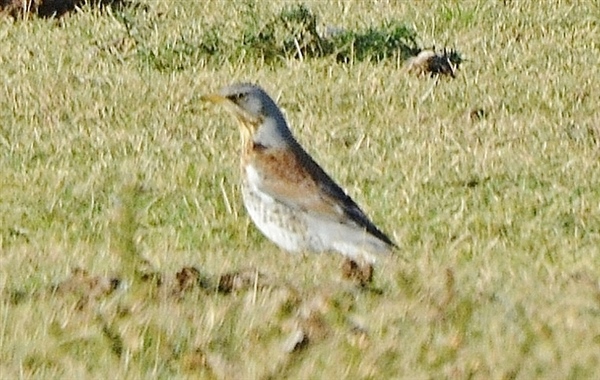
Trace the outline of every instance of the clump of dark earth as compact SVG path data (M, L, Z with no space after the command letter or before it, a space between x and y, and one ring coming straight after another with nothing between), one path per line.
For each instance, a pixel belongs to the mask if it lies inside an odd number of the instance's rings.
M30 14L44 18L55 17L60 17L77 9L87 5L91 7L97 7L99 8L109 6L113 7L126 5L130 2L126 0L0 0L0 13L4 13L16 18L23 17Z

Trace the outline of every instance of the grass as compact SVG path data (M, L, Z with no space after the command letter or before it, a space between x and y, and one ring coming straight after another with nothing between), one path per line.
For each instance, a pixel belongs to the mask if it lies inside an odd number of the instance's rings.
M157 1L119 10L86 9L59 19L0 20L1 93L0 100L0 374L5 378L142 377L181 378L474 378L478 379L597 378L600 374L599 280L600 194L598 97L598 8L564 0L548 6L525 2L466 2L371 3L306 1L305 5L321 23L357 34L396 22L415 32L416 45L457 48L465 59L455 79L410 76L402 70L403 58L337 60L334 55L299 60L294 54L270 61L261 55L203 48L212 35L214 48L235 47L241 36L273 21L289 3L256 1L224 7L222 2ZM238 128L222 111L200 104L199 95L241 79L261 83L281 104L299 141L401 247L395 256L380 260L372 290L359 289L341 279L338 255L287 255L261 236L249 221L239 199ZM239 287L220 293L217 284L224 275L240 277ZM197 267L199 280L184 288L181 272L185 267ZM135 276L141 265L153 276Z

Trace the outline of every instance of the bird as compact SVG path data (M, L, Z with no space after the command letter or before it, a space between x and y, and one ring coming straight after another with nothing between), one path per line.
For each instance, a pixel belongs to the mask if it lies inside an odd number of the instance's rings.
M252 221L265 236L282 249L291 252L338 252L348 260L371 266L379 255L391 252L397 245L375 225L349 195L319 166L294 137L281 110L267 92L258 85L250 83L235 83L221 89L217 92L201 96L201 100L221 105L239 121L242 142L241 153L241 191L244 205ZM367 271L369 278L373 271Z

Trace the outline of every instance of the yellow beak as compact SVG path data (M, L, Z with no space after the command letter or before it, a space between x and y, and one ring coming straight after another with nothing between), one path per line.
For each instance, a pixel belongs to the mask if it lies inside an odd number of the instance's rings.
M202 95L200 98L201 101L208 101L216 104L220 104L228 101L229 100L225 97L221 95L213 93L213 94Z

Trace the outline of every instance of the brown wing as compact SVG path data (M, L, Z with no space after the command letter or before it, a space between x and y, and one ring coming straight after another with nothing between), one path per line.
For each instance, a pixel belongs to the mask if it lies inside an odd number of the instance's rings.
M299 144L295 143L293 149L259 149L254 151L250 160L263 179L260 185L261 190L283 203L344 224L353 224L362 228L390 246L395 246L391 240L373 224L359 207L318 165L302 148Z

